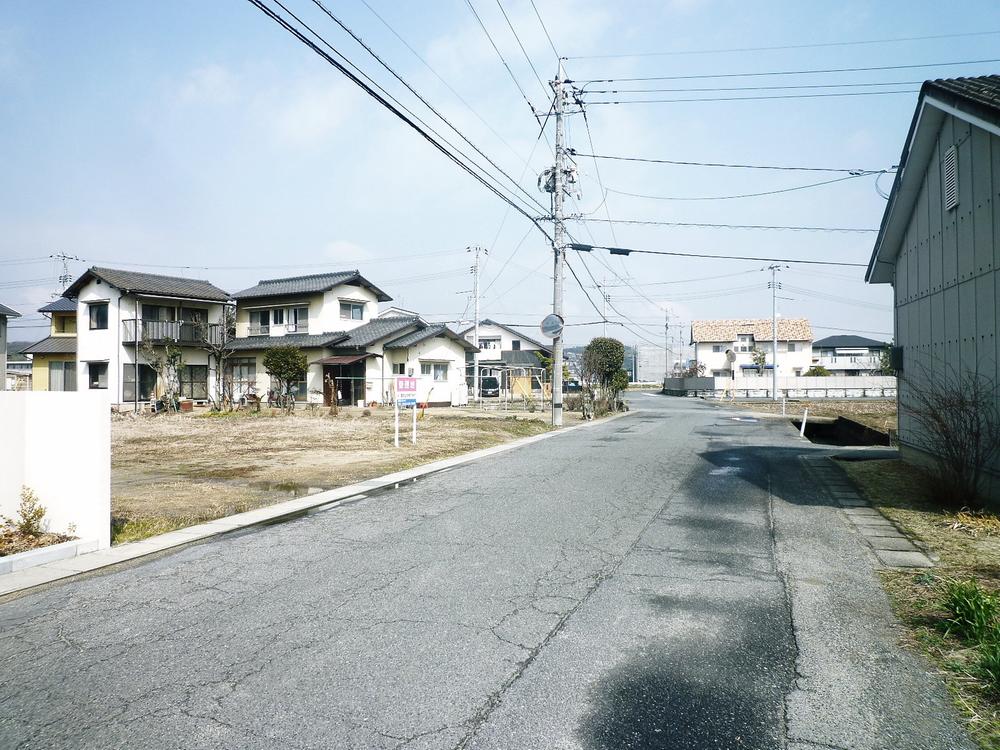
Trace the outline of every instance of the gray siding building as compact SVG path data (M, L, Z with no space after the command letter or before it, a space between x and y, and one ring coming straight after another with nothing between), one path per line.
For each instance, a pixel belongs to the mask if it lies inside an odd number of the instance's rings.
M899 369L900 441L903 454L915 459L928 446L909 405L914 389L964 373L977 373L992 383L998 382L997 316L1000 219L1000 75L929 81L923 84L866 276L868 283L891 283L894 290L895 330L895 366ZM1000 466L993 466L990 495L1000 497Z
M7 324L8 318L17 318L21 315L10 308L0 304L0 390L5 390L7 381Z

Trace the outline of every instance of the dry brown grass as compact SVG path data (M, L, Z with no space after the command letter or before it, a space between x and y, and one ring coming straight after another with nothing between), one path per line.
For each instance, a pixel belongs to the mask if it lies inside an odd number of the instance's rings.
M820 399L815 400L788 400L785 405L786 413L789 417L800 417L804 409L808 408L810 417L835 417L842 416L859 422L884 433L897 429L897 408L895 399ZM725 405L753 411L780 414L782 409L781 402L763 401L737 401L731 404L727 401Z
M409 422L401 419L401 445L394 448L391 410L377 410L368 418L355 411L332 418L324 413L284 415L237 413L224 416L168 415L117 419L112 425L112 511L114 542L130 541L196 523L252 509L324 489L338 487L476 449L547 431L549 427L540 419L456 415L448 410L429 410L418 422L418 445L409 443Z
M907 643L930 657L946 680L953 698L967 721L971 732L982 748L1000 749L1000 699L989 691L974 669L976 654L956 637L945 632L945 612L942 607L941 582L950 579L976 579L986 591L1000 592L1000 519L991 513L946 510L932 501L927 491L929 484L922 470L897 459L859 462L842 462L842 466L879 510L927 547L931 554L939 559L933 573L883 571L882 578L896 614L907 628Z

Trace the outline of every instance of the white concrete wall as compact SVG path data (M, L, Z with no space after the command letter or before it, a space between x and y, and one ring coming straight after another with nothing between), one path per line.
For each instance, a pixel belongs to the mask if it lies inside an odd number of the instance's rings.
M310 332L320 333L329 332L347 331L369 322L378 315L378 303L375 293L368 288L346 285L340 285L323 294L322 304L317 316L317 328L313 332L312 325L313 312L310 308ZM362 320L340 319L340 300L347 301L361 301L365 303L365 308Z
M389 350L386 354L385 368L387 388L392 388L392 364L404 363L407 376L411 373L418 381L417 400L421 402L449 403L453 405L463 405L468 403L468 387L466 383L465 350L460 343L443 336L438 336L421 342L405 350ZM434 363L448 363L448 381L434 381L432 375L421 375L421 362Z
M826 377L781 377L777 379L778 395L790 398L830 398L895 397L897 387L897 378L890 376L830 376ZM689 378L670 378L665 381L665 388L669 391L686 391L703 395L720 395L732 393L739 397L770 397L772 381L770 377L758 377L745 378L711 377Z
M75 536L85 540L97 539L99 548L110 547L110 403L107 393L102 391L76 392L0 392L0 515L16 517L22 486L32 488L47 511L45 520L47 531L67 533L71 525L75 525Z
M7 366L7 315L0 315L0 391L7 389L7 378L6 374Z

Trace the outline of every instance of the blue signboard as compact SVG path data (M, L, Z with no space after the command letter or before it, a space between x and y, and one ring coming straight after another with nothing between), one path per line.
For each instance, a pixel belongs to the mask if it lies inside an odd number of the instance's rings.
M403 407L416 407L416 397L412 398L398 398L397 401L398 406Z

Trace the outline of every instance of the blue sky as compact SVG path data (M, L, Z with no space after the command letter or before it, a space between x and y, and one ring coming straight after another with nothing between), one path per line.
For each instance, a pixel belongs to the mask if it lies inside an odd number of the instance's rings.
M117 265L206 278L231 291L263 278L357 267L404 305L439 321L468 317L468 245L487 246L483 316L532 327L551 308L550 251L525 219L480 186L244 0L74 3L8 2L0 25L0 301L28 314L17 326L39 325L35 310L55 292L59 267L51 262L15 263L64 252L88 261L70 266L76 274L89 264ZM1000 57L1000 35L746 52L703 52L722 49L798 45L999 30L1000 8L993 2L965 2L944 16L933 2L792 2L535 0L561 56L670 52L659 56L569 59L566 73L575 80L901 65ZM910 94L588 107L596 153L679 160L875 169L890 167L897 160L917 96ZM474 142L538 198L536 175L552 159L528 108L463 0L422 3L367 1L434 69L427 69L360 0L344 0L328 6ZM662 341L664 308L682 326L694 318L770 316L771 301L761 263L593 254L585 261L633 329L610 326L625 342ZM762 198L727 200L654 200L601 192L593 159L579 158L581 198L570 209L600 218L675 221L875 228L885 206L870 177ZM569 230L580 239L640 248L867 262L875 235L618 225L572 223ZM864 285L862 268L794 266L783 273L782 315L809 317L819 336L842 332L891 332L890 291ZM648 195L703 198L779 189L829 179L830 174L719 169L601 161L604 188ZM899 82L884 89L915 91L922 79L998 72L992 63L857 73L681 80L618 86L687 88ZM544 93L493 0L473 1L533 105L545 109ZM308 0L285 2L367 72L402 99L407 92ZM557 63L528 0L501 0L542 78L552 78ZM570 275L566 286L568 323L590 323L598 316ZM585 154L591 149L580 115L568 121L569 144ZM644 94L664 98L761 95L757 92ZM601 326L574 326L568 343L585 343ZM582 260L571 254L570 261L585 285L592 285ZM41 335L44 329L24 327L23 338Z

